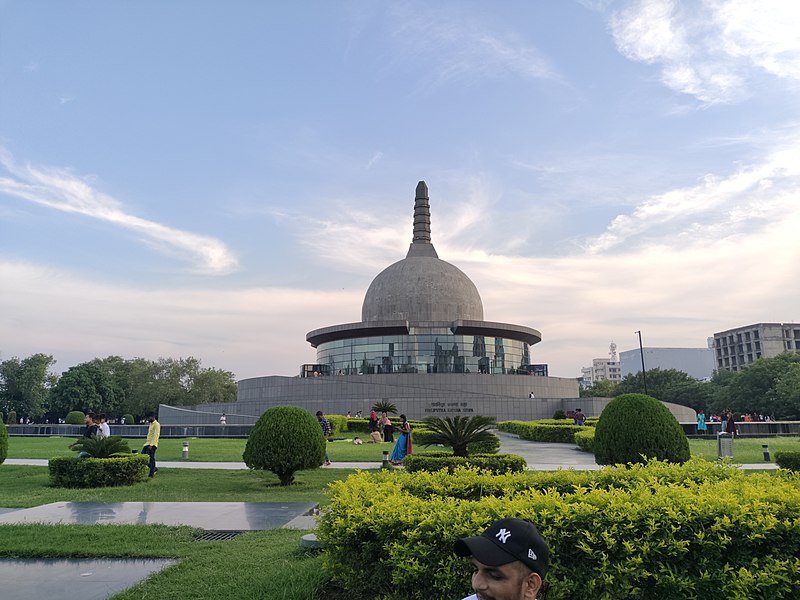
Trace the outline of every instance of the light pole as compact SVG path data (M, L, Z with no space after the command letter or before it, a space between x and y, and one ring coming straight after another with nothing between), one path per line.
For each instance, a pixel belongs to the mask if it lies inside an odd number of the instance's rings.
M643 352L642 339L641 331L634 332L638 334L641 361L642 365L642 372L643 378L644 392L647 396L646 370L644 356Z

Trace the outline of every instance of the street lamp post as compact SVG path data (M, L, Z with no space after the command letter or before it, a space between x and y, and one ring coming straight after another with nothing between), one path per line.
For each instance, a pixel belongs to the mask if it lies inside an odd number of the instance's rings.
M647 394L646 369L645 365L645 361L643 352L642 339L641 330L637 331L639 341L640 353L642 368L643 381L644 389L644 393Z

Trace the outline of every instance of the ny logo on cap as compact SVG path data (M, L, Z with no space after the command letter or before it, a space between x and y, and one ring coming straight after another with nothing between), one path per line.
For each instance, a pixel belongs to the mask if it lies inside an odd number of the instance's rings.
M533 560L537 560L537 556L533 550L532 549L528 549L528 558L532 559Z
M510 531L504 528L501 528L495 537L499 539L501 542L505 544L507 540L511 535Z

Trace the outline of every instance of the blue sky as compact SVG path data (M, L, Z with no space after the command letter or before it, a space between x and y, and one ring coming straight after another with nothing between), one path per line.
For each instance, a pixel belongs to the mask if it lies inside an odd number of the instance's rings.
M544 334L531 358L550 365L553 376L574 377L614 340L622 351L636 347L639 329L646 345L702 347L715 331L761 321L800 321L798 270L800 245L800 4L781 0L416 2L0 1L0 360L42 351L56 356L56 372L97 356L196 356L207 366L229 369L240 378L272 374L293 375L315 356L304 335L319 327L358 320L365 290L377 272L404 256L411 238L414 188L423 178L430 188L433 240L440 257L467 272L482 294L486 319L532 326Z

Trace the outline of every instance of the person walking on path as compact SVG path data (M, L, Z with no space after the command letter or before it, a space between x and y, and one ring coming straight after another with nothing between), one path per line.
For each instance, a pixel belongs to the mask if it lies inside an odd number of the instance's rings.
M496 600L535 600L543 586L543 582L549 565L549 550L546 543L531 521L514 518L506 518L493 523L481 535L469 538L461 538L455 542L453 550L456 555L464 557L471 556L473 564L472 587L476 593L463 600L475 600L489 598Z
M155 413L149 413L146 418L146 421L149 422L149 427L145 444L142 449L142 453L149 455L150 459L149 464L149 477L152 478L158 470L156 466L156 462L155 458L160 436L160 424L156 419Z
M316 414L317 419L322 429L324 437L326 442L325 461L325 466L329 466L332 464L329 458L327 450L327 443L332 433L332 428L329 421L323 415L322 411L317 411Z
M390 459L390 463L394 465L400 465L406 456L412 454L411 427L405 415L401 413L400 418L401 422L400 429L400 434Z

